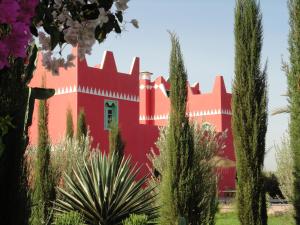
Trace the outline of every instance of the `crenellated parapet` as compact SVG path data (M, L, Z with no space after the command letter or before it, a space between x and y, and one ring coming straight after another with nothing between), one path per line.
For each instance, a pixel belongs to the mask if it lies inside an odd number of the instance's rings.
M101 61L100 65L96 67L91 67L84 63L78 63L78 86L91 88L95 89L105 90L118 93L119 95L123 94L137 97L139 94L138 86L139 78L139 69L140 63L139 58L135 57L133 60L128 73L119 72L116 65L115 59L113 53L109 51L105 51Z
M192 85L188 84L187 87L188 91L187 114L188 117L201 121L207 120L215 124L222 130L222 120L217 118L227 116L229 119L231 115L231 94L227 93L224 81L221 75L216 76L212 92L206 93L201 93L199 82ZM144 96L140 100L140 123L157 125L161 126L166 125L170 109L170 101L169 97L170 93L170 83L160 76L151 81L151 77L146 79L141 74L140 79L140 96Z
M53 143L59 142L65 134L66 128L66 112L70 110L73 117L73 124L75 131L79 112L84 109L86 116L86 122L93 140L92 147L100 145L100 151L107 152L109 148L109 123L115 119L122 132L122 137L126 143L125 154L132 155L134 162L146 164L148 161L147 154L151 148L157 149L155 143L159 135L158 127L167 125L170 114L170 83L162 75L152 80L152 72L140 72L140 58L134 58L128 72L125 73L118 71L116 60L112 52L105 51L97 66L89 66L86 60L75 57L74 66L68 69L60 68L58 77L46 71L42 64L41 55L38 56L37 69L30 84L31 87L39 87L44 76L47 87L55 89L55 95L48 100L49 110L49 136ZM207 93L201 92L199 83L187 84L188 97L186 115L192 121L214 126L218 132L227 130L228 137L226 141L226 148L222 149L221 156L230 160L235 160L232 141L231 124L231 94L226 91L223 77L217 75L211 92ZM234 167L220 173L220 186L219 190L234 189L235 185L235 171ZM36 103L30 134L32 144L37 143L38 108ZM77 49L73 48L72 52L77 57Z

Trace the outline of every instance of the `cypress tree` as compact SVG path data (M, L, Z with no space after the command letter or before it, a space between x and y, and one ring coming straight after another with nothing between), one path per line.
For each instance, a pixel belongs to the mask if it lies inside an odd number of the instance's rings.
M55 187L51 171L50 158L50 146L48 134L48 108L46 99L39 102L38 121L38 143L35 162L34 171L34 182L32 198L32 213L30 219L30 225L37 225L48 224L51 219L51 209L52 205L51 203L55 198Z
M236 154L237 166L237 185L238 207L238 215L241 224L256 225L267 224L266 206L262 172L265 152L265 136L267 128L267 94L266 67L262 71L260 67L263 31L262 30L262 17L259 5L256 0L237 0L235 11L235 76L233 84L232 107L233 113L232 120L234 140L234 146Z
M119 159L122 159L124 155L124 151L125 145L122 139L120 130L116 122L111 122L110 126L109 135L109 157L111 157L113 153L118 154Z
M68 138L72 139L74 135L74 131L73 122L72 110L69 108L67 109L66 118L66 138Z
M170 61L170 82L171 86L170 95L171 109L170 113L169 126L167 133L166 167L162 174L162 180L160 194L161 203L160 220L161 224L166 225L178 224L183 218L190 224L195 224L193 220L193 204L191 204L193 199L192 179L193 177L192 173L194 149L193 138L186 113L187 93L187 73L184 66L179 42L175 34L171 34L171 39L172 47Z
M87 131L86 118L85 113L83 109L81 109L79 115L79 117L77 123L77 131L76 136L77 134L77 140L81 142L81 139L86 137L87 135Z
M288 90L290 113L290 145L293 153L294 163L294 201L293 201L295 212L295 216L296 224L299 225L300 223L300 0L289 0L288 7L289 5L290 21L289 48L290 56L290 66L287 77L288 81Z

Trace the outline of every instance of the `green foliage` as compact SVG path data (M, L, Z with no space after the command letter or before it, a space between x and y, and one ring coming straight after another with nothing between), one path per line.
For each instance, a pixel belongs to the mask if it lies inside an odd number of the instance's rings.
M73 179L76 175L72 172L74 167L77 163L80 167L84 167L84 161L89 157L91 150L91 139L88 132L86 137L79 142L78 140L65 138L58 143L51 146L50 157L51 169L51 173L49 176L55 187L63 188L69 192L69 189L65 182L63 178L64 174L66 174ZM35 180L36 171L36 160L38 152L37 147L29 147L26 155L27 161L27 165L29 172L28 177L31 182ZM58 192L55 197L64 198ZM35 203L33 201L33 207L36 207Z
M234 141L237 163L237 169L238 211L240 223L250 225L258 225L267 224L265 196L263 188L263 178L262 173L265 151L265 136L267 128L267 96L266 67L262 72L260 67L262 42L262 16L260 11L259 4L256 0L237 0L235 11L235 76L233 85L232 106L233 111L232 122Z
M3 142L2 138L7 134L10 127L13 127L13 125L11 121L11 118L8 116L4 116L6 117L0 117L0 159L4 151L5 147L4 143Z
M146 215L142 214L143 215L130 214L130 216L126 219L123 221L123 225L146 225L148 224L148 220Z
M72 139L74 135L74 131L73 122L72 110L69 108L67 109L66 118L66 138L68 138Z
M114 154L121 159L124 155L124 151L125 145L122 139L120 130L118 126L118 124L113 121L110 123L109 138L109 157L111 157L113 153Z
M140 170L130 164L130 159L122 158L121 164L114 154L110 159L103 154L95 152L88 160L85 160L83 168L77 165L73 172L75 174L74 179L67 175L65 176L65 180L70 192L58 187L58 190L62 197L57 200L56 205L56 211L60 212L79 211L82 215L85 221L89 224L101 224L106 225L115 224L119 224L131 214L145 214L151 221L156 218L156 214L157 208L152 206L155 199L150 193L151 189L146 187L142 188L145 184L146 176L138 180L136 177Z
M226 132L218 134L213 127L200 126L195 124L191 124L192 134L194 138L194 145L195 153L193 163L193 172L195 179L195 186L193 190L193 201L197 206L194 207L195 212L198 212L198 220L198 224L214 224L214 218L218 209L217 192L217 177L215 171L215 164L217 163L215 159L216 154L223 149L226 136ZM159 155L152 151L147 155L152 165L155 172L149 182L149 183L154 189L154 194L159 194L161 175L165 169L167 160L167 137L168 127L160 128L160 135L156 144L159 150Z
M52 50L59 45L59 46L63 45L66 41L64 39L63 32L61 32L57 23L56 17L54 17L52 13L54 12L58 15L65 11L70 16L72 20L78 22L94 20L98 18L100 11L99 9L104 8L106 11L112 8L114 1L112 0L102 1L98 1L91 3L87 1L78 1L75 3L72 1L67 1L63 2L63 7L58 8L54 5L52 1L44 0L37 5L36 11L36 15L33 19L31 27L31 33L36 36L38 35L37 25L42 23L43 28L51 37L51 50ZM112 9L108 14L109 19L106 24L105 22L102 26L98 25L95 31L95 37L98 42L101 43L105 40L107 35L111 32L120 33L122 32L121 27L123 20L123 11L117 11L113 14Z
M24 71L25 75L25 83L29 82L32 79L34 70L36 69L36 61L38 49L36 45L34 44L28 49L29 51L29 62Z
M86 118L85 113L83 109L81 109L78 117L77 125L77 129L76 136L77 140L81 140L81 139L86 137L87 135L87 129Z
M289 0L290 24L289 45L290 61L290 65L287 78L288 82L288 95L289 99L290 119L290 140L292 152L293 153L294 165L293 173L294 175L294 196L293 202L295 210L295 215L296 223L300 225L300 159L300 0Z
M80 213L79 213L75 211L71 211L69 212L57 214L55 215L55 219L53 225L85 225L83 218Z
M0 70L0 118L7 116L11 117L14 128L10 127L7 134L2 138L4 149L0 164L0 181L5 181L5 185L0 185L0 201L4 206L0 212L0 220L2 224L22 225L27 223L29 206L27 193L28 191L27 182L23 167L25 150L28 144L28 128L31 124L31 120L33 111L35 97L31 93L31 89L27 86L31 79L35 68L37 48L30 42L27 49L27 55L24 59L20 58L9 57L8 60L11 67ZM50 35L51 41L51 48L53 49L57 46L62 46L66 41L64 38L64 31L67 29L62 29L53 13L60 15L63 11L67 10L67 14L75 21L81 23L85 23L87 18L92 19L99 14L99 9L104 8L108 13L109 21L102 26L99 25L95 30L95 38L100 43L104 41L107 35L111 32L121 33L120 27L123 20L123 12L119 11L114 13L109 11L115 1L97 1L96 7L88 1L70 1L62 1L63 7L55 8L53 1L45 0L40 0L35 10L35 15L31 22L30 30L33 35L37 36L38 32L37 27L40 26ZM8 25L1 24L1 30L5 29L6 31L0 35L6 35L12 28ZM54 94L52 89L50 96Z
M174 34L170 34L171 36L172 47L170 61L170 81L171 87L170 94L171 108L168 132L167 133L167 140L166 167L162 174L162 181L160 191L160 202L161 206L160 213L160 223L164 225L178 224L178 218L182 216L188 218L189 207L193 207L191 204L187 205L190 200L191 188L190 184L191 174L191 167L194 153L193 138L190 132L188 120L185 115L186 111L187 91L186 87L187 81L187 74L183 62L182 56L178 39Z
M160 223L164 225L178 224L181 217L185 218L187 224L206 224L213 223L216 206L216 176L214 172L214 166L211 160L216 155L216 149L205 146L204 142L206 143L214 143L209 141L207 142L206 137L211 137L210 134L206 135L204 131L200 129L195 125L190 125L186 113L187 91L187 75L184 65L178 39L174 34L171 34L172 49L170 60L170 81L171 87L170 94L171 108L169 125L165 133L165 137L161 137L158 144L162 154L161 158L165 158L161 162L159 167L155 168L157 172L162 175L159 186L160 206L161 204L160 217ZM154 162L154 168L156 163Z
M236 212L229 212L227 213L218 213L216 217L216 225L240 225L237 214ZM269 215L268 221L268 225L295 225L294 221L293 223L293 218L291 213L289 212L290 213L275 215Z
M293 199L293 166L294 163L293 158L293 153L290 144L290 140L288 136L284 135L281 140L281 144L275 145L276 161L277 166L276 175L278 179L280 186L281 191L282 191L284 196L288 201L292 201Z
M184 217L180 217L179 219L179 223L177 224L182 225L187 225L186 219Z
M65 138L58 143L52 146L51 157L51 161L53 170L53 174L55 182L58 186L65 189L65 190L69 190L67 185L65 183L63 178L64 174L66 174L73 179L74 177L73 169L76 164L80 167L84 167L84 161L90 156L90 152L94 150L91 147L91 138L88 132L87 136L81 139L81 140Z
M51 169L50 158L50 146L48 132L48 108L46 100L42 100L39 104L38 121L38 143L35 162L34 169L34 181L32 199L32 213L30 219L30 225L37 225L48 224L51 219L51 212L52 206L51 201L55 200L55 184L53 180Z
M9 58L10 68L5 68L0 71L0 118L9 117L12 125L7 127L8 129L6 135L2 136L3 149L0 161L0 178L6 185L0 185L0 203L4 206L0 212L0 219L1 223L5 224L22 225L28 222L28 217L30 213L30 202L28 196L28 183L26 173L26 168L24 168L24 155L26 147L28 143L28 128L31 123L31 116L33 111L34 99L31 93L31 89L27 87L28 76L33 75L24 71L32 64L25 63L25 60L20 58ZM31 58L30 51L28 57Z
M278 198L283 199L284 197L281 191L280 186L278 179L274 173L270 172L266 172L263 174L264 178L264 189L267 194L271 197L274 198Z

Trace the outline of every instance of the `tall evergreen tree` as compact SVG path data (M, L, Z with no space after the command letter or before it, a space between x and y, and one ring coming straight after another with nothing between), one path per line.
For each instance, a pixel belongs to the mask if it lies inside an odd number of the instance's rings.
M124 151L125 145L124 141L122 139L120 130L117 123L113 122L112 121L110 125L109 138L109 157L111 157L113 153L117 154L119 159L122 159L124 155Z
M300 223L300 0L289 0L290 26L289 42L290 62L290 67L288 71L288 90L290 113L290 136L291 148L293 153L294 163L294 200L295 216L296 224L299 225Z
M66 137L72 139L74 136L73 118L72 114L72 110L69 108L67 109L66 118Z
M77 130L76 137L78 141L81 141L81 139L86 137L87 135L87 131L86 118L85 113L83 109L81 109L79 115L79 117L77 123Z
M30 225L38 225L49 224L51 217L51 209L52 205L51 203L55 198L55 187L51 171L50 156L50 146L48 132L48 108L46 100L42 100L39 102L38 121L38 143L35 162L34 169L34 182L32 198L32 206L33 204L32 213L30 219Z
M263 31L262 30L262 16L260 10L259 3L255 0L237 0L235 11L235 76L233 86L232 106L233 114L232 118L234 141L234 146L236 154L237 164L238 216L241 224L254 225L258 225L267 224L265 196L263 188L263 178L262 173L265 151L265 136L267 128L267 93L266 68L261 71L261 55Z
M194 220L195 216L195 210L193 210L194 205L192 204L193 198L193 177L192 170L193 166L194 146L193 137L187 116L186 115L187 91L187 73L184 66L179 42L175 34L171 34L172 47L170 61L170 82L171 86L170 95L171 107L169 125L167 133L167 149L166 153L167 159L166 168L163 172L160 194L161 204L160 220L161 224L166 225L178 224L179 220L184 218L191 224L196 224Z

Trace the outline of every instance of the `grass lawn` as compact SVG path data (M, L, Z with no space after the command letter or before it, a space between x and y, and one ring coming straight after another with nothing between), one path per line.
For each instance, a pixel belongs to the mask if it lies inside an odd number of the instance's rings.
M218 213L216 217L216 225L239 225L239 220L238 222L237 214L233 212L229 212L231 213ZM268 225L295 225L292 215L288 214L283 214L285 215L273 216L275 215L269 216L268 217Z

